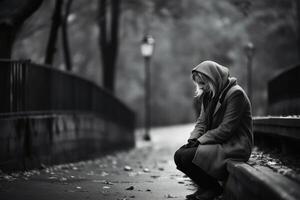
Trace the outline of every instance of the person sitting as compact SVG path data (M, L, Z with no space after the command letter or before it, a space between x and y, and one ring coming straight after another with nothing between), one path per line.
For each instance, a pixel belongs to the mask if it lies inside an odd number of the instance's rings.
M234 160L246 162L250 156L253 144L251 104L245 92L237 83L237 79L229 75L229 69L213 61L204 61L195 67L192 71L192 78L196 86L196 96L201 98L201 108L200 115L197 120L194 129L191 133L187 143L181 147L175 152L174 159L177 169L183 172L197 184L198 189L195 193L185 196L189 199L208 200L213 199L221 194L223 189L218 181L225 181L228 175L226 164L230 160Z

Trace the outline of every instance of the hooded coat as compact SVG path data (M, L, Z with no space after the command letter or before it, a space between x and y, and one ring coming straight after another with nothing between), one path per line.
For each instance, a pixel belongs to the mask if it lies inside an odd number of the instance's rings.
M253 142L251 107L250 101L242 88L237 85L236 79L229 76L229 72L227 68L212 61L204 61L194 68L193 70L201 73L207 76L212 82L216 88L215 98L205 101L205 95L203 98L200 115L197 120L194 130L192 131L189 139L197 139L200 143L193 159L193 163L205 171L210 175L220 180L225 179L227 175L226 164L228 160L247 161L249 158L251 153Z

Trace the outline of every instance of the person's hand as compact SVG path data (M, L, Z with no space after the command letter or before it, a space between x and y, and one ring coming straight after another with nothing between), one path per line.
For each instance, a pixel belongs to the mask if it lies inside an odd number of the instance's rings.
M189 139L188 141L188 145L187 143L186 146L188 148L196 147L201 143L196 139Z

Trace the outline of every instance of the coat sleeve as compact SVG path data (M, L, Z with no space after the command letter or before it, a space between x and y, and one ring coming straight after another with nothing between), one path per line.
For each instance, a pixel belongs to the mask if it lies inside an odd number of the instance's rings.
M204 134L206 128L205 115L203 105L201 107L201 111L199 116L196 122L196 124L193 130L190 135L189 139L197 139Z
M210 144L223 143L229 139L235 131L239 125L247 103L246 99L242 91L238 90L237 91L233 93L230 95L225 103L227 104L225 109L225 113L222 121L220 125L216 128L208 131L200 137L199 136L198 141L202 144Z

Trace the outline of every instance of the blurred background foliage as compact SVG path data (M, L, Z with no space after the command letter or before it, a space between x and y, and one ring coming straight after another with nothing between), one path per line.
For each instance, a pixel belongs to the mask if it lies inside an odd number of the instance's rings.
M119 40L119 51L116 70L116 85L115 94L133 110L137 113L137 126L143 125L144 115L144 60L140 53L140 45L143 35L147 32L153 35L156 40L156 45L151 67L151 89L152 125L156 126L191 122L195 120L195 112L193 108L193 101L194 87L191 80L191 69L200 62L209 59L220 63L230 68L231 75L237 77L239 84L246 88L247 72L246 65L245 44L250 41L255 45L255 53L253 63L253 109L254 115L265 115L267 103L267 81L283 70L299 62L299 55L297 5L297 0L208 0L164 0L149 0L145 1L133 0L122 0L121 4ZM98 43L99 37L97 0L74 0L68 18L68 28L70 48L73 67L72 72L90 80L101 86L102 82L101 54ZM25 23L17 36L17 40L14 45L12 59L29 59L38 63L43 63L54 3L52 0L45 0L39 10L32 15ZM65 70L61 44L59 41L53 67ZM61 36L57 39L61 41Z

